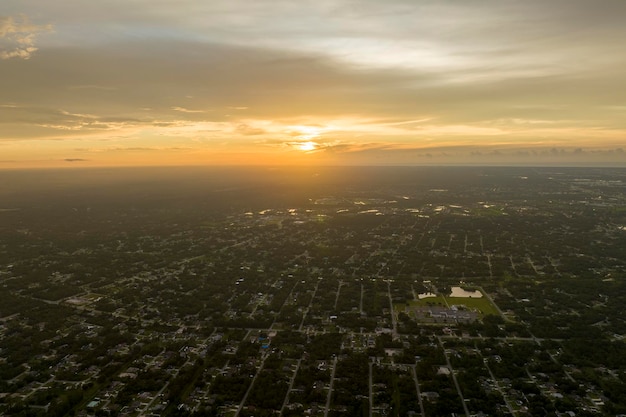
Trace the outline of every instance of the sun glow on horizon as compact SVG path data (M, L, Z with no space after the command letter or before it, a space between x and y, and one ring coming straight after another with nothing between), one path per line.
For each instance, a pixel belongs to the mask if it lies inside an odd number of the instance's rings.
M317 149L318 145L317 143L310 141L306 141L308 142L305 142L298 144L298 149L302 151L313 151Z
M324 132L323 128L316 126L298 125L300 126L291 126L291 129L293 129L293 133L298 139L305 140L309 140L317 138Z
M322 134L326 132L327 128L319 126L303 125L299 125L295 126L290 126L291 131L293 136L300 140L295 145L298 150L305 152L310 152L318 150L320 144L313 140L320 138Z

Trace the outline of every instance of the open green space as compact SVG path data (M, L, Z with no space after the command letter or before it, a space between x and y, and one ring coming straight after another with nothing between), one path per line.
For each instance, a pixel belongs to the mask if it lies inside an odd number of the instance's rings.
M495 305L485 296L479 298L471 297L449 297L439 294L437 296L424 298L422 299L412 301L408 303L409 306L416 307L434 305L439 305L447 307L450 307L454 305L461 306L465 306L467 309L479 311L482 316L489 315L500 315Z
M491 303L487 297L483 296L482 298L455 297L446 298L449 305L464 305L469 309L478 310L483 315L490 315L488 314L499 315L497 308Z

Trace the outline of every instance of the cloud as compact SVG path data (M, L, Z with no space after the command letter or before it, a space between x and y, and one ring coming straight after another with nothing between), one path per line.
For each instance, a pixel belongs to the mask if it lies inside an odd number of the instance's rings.
M272 148L279 153L303 148L299 140L316 142L320 154L338 156L368 149L367 154L401 160L403 153L435 158L439 153L431 147L474 143L477 157L503 158L510 153L515 158L544 154L529 147L581 148L576 157L591 157L590 147L616 148L624 144L626 90L615 87L626 83L626 57L618 40L626 37L625 0L605 0L601 8L587 0L564 0L520 2L493 0L459 2L452 0L334 0L304 1L296 7L288 0L259 0L252 3L228 0L183 0L185 8L172 1L128 0L42 2L38 0L0 0L5 17L0 17L0 53L6 61L0 67L0 143L29 138L35 140L68 139L56 160L61 160L79 140L89 147L102 140L118 141L125 148L193 144L194 149L229 149L253 152L273 140L285 145ZM55 24L55 37L41 35L52 28L33 24L19 12L45 17ZM34 60L24 61L40 47Z
M0 59L9 59L13 58L28 59L39 49L35 45L35 40L37 35L42 32L48 32L52 30L52 25L46 25L43 26L32 24L26 16L22 15L18 17L6 16L0 16Z
M77 158L65 158L64 161L67 162L84 162L88 161L87 159Z
M112 146L114 147L92 148L75 148L72 150L76 152L91 153L116 152L144 152L167 151L187 151L193 148L188 147L178 147L174 146L168 147L161 147L157 146L151 147L142 147L120 146Z
M147 38L120 43L105 44L96 50L75 45L43 49L37 56L37 65L24 70L15 66L0 67L0 88L7 103L32 103L34 96L56 108L75 109L75 113L101 115L123 114L131 118L154 122L154 127L166 127L181 119L196 123L227 121L235 126L240 122L253 128L266 127L248 123L238 114L245 113L245 119L299 118L314 115L318 120L344 118L354 114L361 119L380 120L378 132L364 125L364 131L385 135L467 135L495 136L510 130L536 131L540 126L550 127L556 121L574 128L590 126L587 120L596 119L593 125L623 128L614 113L606 110L608 91L613 95L611 102L621 103L626 95L613 87L626 79L622 73L611 77L598 77L591 73L585 76L537 77L452 83L447 77L457 77L455 72L437 73L402 69L361 71L353 69L327 57L282 50L191 41ZM234 112L233 103L250 105L244 112ZM242 127L237 133L246 135L263 133ZM83 131L94 121L83 119ZM63 126L69 120L61 120L49 125ZM107 86L107 88L76 88L76 86ZM193 103L181 101L189 95L193 95ZM216 109L227 109L232 114L224 114Z
M0 135L0 141L7 139L28 138L37 132L37 137L42 138L65 136L73 136L110 131L114 131L133 126L141 126L150 124L151 120L120 116L95 115L95 114L72 112L62 109L34 106L9 104L0 106L4 110L0 111L0 130L4 133L4 137Z
M250 124L245 123L241 123L236 126L236 127L235 131L240 134L247 136L263 135L263 134L267 133L267 131L261 128L257 128L249 125Z
M84 90L97 90L112 91L116 89L117 88L104 86L94 85L76 85L74 86L70 86L69 89Z
M178 112L189 113L204 113L204 111L202 110L192 110L177 106L174 106L170 109Z

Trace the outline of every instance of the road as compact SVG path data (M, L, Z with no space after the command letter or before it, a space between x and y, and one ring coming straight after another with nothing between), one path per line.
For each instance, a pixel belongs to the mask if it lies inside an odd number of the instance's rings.
M328 417L332 395L334 384L336 370L337 362L337 357L335 357L333 361L333 363L330 380L329 389L327 396L326 404L324 413L324 417Z
M444 355L446 360L446 364L449 370L452 377L453 381L461 401L464 411L466 417L470 417L470 413L464 398L454 370L453 369L450 362L449 357L441 338L438 336L437 338L440 345L444 352Z
M362 281L360 285L361 287L360 293L360 297L359 310L362 317L363 314L363 306L364 288Z
M278 415L282 416L285 408L287 405L289 401L289 395L292 389L298 372L303 358L299 358L297 362L296 368L290 380L290 383L281 408L280 410L280 414Z
M264 366L265 361L269 355L270 354L264 353L262 359L261 363L257 370L257 371L252 380L247 390L238 407L234 417L238 417L251 391L254 386L254 384L256 380L260 374Z
M271 325L270 326L270 330L274 328L277 319L280 317L284 307L287 303L289 301L290 303L292 299L293 301L293 292L297 286L298 285L298 281L296 281L296 282L293 286L288 296L283 303L280 308L279 311L275 314L274 319Z
M491 378L494 382L497 389L500 393L503 398L508 409L511 415L515 415L514 411L511 405L496 378L489 366L488 361L484 358L482 354L478 348L476 348L479 354L483 361L485 366L489 373Z
M501 316L505 321L511 321L511 320L507 318L498 306L493 300L489 294L489 293L485 291L482 287L477 287L479 288L481 292L496 309Z
M369 416L372 417L373 415L373 362L371 359L368 364L369 370L369 379L368 383L369 395L368 394L369 400Z
M417 378L416 369L416 365L412 365L411 367L411 371L414 382L415 383L416 391L419 403L420 411L421 416L424 417L425 413L423 404L423 400L421 396L421 390L420 392L419 382Z
M392 299L390 286L391 282L390 280L387 280L387 290L389 301L391 318L392 320L392 337L394 340L398 338L397 325L396 318L393 306L393 301Z
M306 309L303 314L302 319L302 320L298 329L298 331L302 331L302 328L304 324L306 318L312 306L313 302L314 299L318 290L321 280L317 280L319 281L316 284L315 289L311 297L311 299Z
M533 342L539 345L543 342L546 341L562 342L566 339L552 338L538 338L533 336L531 337L494 337L472 336L437 336L443 340L463 340L467 341L476 340L494 340L510 342L516 342L520 341L527 342Z
M336 311L342 285L343 285L343 281L340 279L338 283L338 286L335 298L334 306L334 310Z

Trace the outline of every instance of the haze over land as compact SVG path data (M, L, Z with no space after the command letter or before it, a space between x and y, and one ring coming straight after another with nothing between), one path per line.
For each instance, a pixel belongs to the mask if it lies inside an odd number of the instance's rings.
M3 0L0 9L0 168L70 166L327 164L331 165L442 164L624 165L623 145L626 135L626 55L624 51L626 3L620 0L596 2L577 0L537 1L369 1L333 0L305 2L201 0L169 1L127 0L83 1Z
M0 185L0 415L40 417L90 416L351 417L541 416L623 416L626 412L626 257L626 168L445 167L149 168L2 170Z

